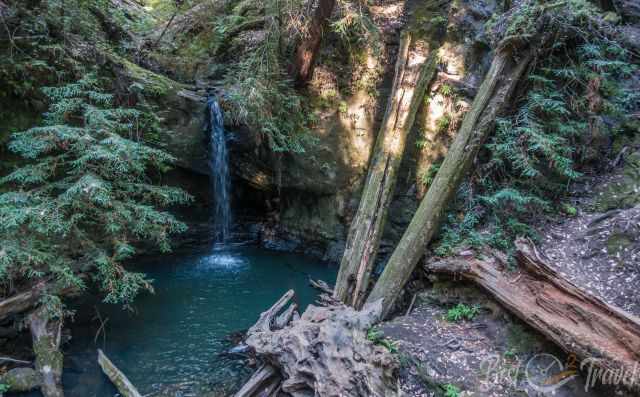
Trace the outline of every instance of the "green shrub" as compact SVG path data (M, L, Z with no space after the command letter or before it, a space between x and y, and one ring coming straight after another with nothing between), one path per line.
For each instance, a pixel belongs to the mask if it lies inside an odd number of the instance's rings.
M479 313L479 306L470 306L463 303L459 303L454 307L448 310L446 316L447 321L454 322L458 322L463 320L472 321Z
M595 23L601 16L594 7L579 0L572 0L571 4L583 4L579 7L563 7L552 21L561 24L563 33L537 62L522 86L524 94L515 99L515 113L497 120L494 134L489 139L471 176L460 188L451 204L434 251L439 255L449 255L464 246L490 245L495 248L511 251L516 236L525 236L537 240L538 234L528 225L545 215L552 216L563 212L570 216L577 214L576 209L564 203L569 191L568 187L582 176L582 169L605 157L606 145L598 146L595 142L614 139L640 105L640 93L631 91L624 82L638 70L631 53L599 29ZM526 36L534 25L528 22L534 21L548 8L545 4L532 0L520 4L510 20L518 22L507 26L506 34Z
M397 343L390 339L385 337L383 332L377 328L373 327L374 328L369 329L367 333L367 339L377 345L385 347L389 352L393 353L397 353Z
M459 397L461 393L461 389L456 386L452 384L446 384L442 386L442 388L444 392L444 397Z
M0 260L0 280L6 284L25 278L32 281L53 279L60 287L84 288L85 283L81 275L88 272L106 294L105 301L128 304L143 289L151 289L150 284L143 274L126 271L122 262L135 255L137 243L153 243L165 252L170 249L170 235L186 230L185 225L159 208L191 202L191 197L181 189L157 185L151 181L169 168L174 158L163 152L126 138L137 125L136 121L141 115L139 110L113 107L113 96L103 91L95 75L89 74L78 81L59 87L50 87L43 90L50 101L49 111L45 113L43 125L13 134L8 149L24 158L26 163L0 179L0 183L10 190L0 195L0 234L3 244Z

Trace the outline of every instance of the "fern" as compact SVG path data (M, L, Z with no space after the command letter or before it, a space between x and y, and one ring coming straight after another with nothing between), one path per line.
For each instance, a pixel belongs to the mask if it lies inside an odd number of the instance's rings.
M145 242L155 243L162 250L170 250L169 236L185 230L186 226L170 214L158 208L191 202L191 197L181 189L151 184L149 176L151 171L165 171L173 160L170 155L123 137L140 115L138 110L111 107L112 96L103 91L96 76L90 73L76 82L43 90L52 103L42 125L13 135L8 148L29 161L2 178L0 184L12 189L0 195L0 233L3 242L0 257L0 279L4 282L20 279L52 279L63 287L73 286L83 288L82 273L89 273L106 292L105 301L128 304L142 289L151 289L144 275L126 271L122 263L136 253L135 244Z
M527 92L516 102L516 110L512 115L497 120L495 132L485 146L487 159L458 193L443 225L435 252L439 255L448 255L463 246L489 245L508 250L512 248L511 242L515 236L524 235L535 239L537 235L529 225L533 219L565 208L561 202L567 192L567 186L582 176L581 170L594 156L591 152L597 149L588 138L594 128L599 128L595 133L614 138L640 105L640 94L626 88L625 79L639 70L628 51L588 25L596 15L592 5L577 9L570 9L554 17L556 23L565 24L566 31L575 33L555 42L550 54L543 59L529 75L526 83ZM535 1L528 1L515 11L515 17L522 19L521 24L509 27L512 34L524 34L529 27L525 22L539 11ZM606 116L609 122L594 123ZM596 153L596 161L604 153ZM619 126L607 129L607 125ZM582 0L571 0L577 4Z

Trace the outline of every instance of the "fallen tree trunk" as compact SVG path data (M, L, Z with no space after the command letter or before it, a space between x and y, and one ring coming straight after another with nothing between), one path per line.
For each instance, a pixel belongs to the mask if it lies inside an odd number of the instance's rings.
M374 265L388 210L389 205L393 197L397 174L403 155L407 136L414 122L417 110L422 101L426 87L436 72L437 51L429 51L428 44L421 40L416 40L412 33L405 32L402 37L395 72L392 91L390 95L383 122L379 133L357 213L352 221L334 292L334 297L357 308L361 307L368 287L370 275Z
M234 396L235 397L245 397L260 396L269 397L277 387L272 386L275 382L280 383L282 380L277 370L272 366L268 364L263 364L252 376Z
M29 315L29 324L33 341L33 348L35 355L35 368L40 374L42 378L41 390L44 397L63 397L64 393L62 387L63 355L60 350L62 324L62 320L51 318L45 307L40 307Z
M23 313L35 307L37 304L42 294L40 289L38 287L34 287L34 289L16 294L4 300L0 301L0 321L12 315Z
M514 272L509 272L506 267L506 262L498 255L493 255L488 259L462 258L446 260L427 264L426 269L431 272L441 272L459 275L478 284L490 293L498 301L514 314L549 338L565 351L587 360L585 366L593 364L603 370L618 371L623 370L625 374L633 374L640 360L640 319L621 310L582 290L550 267L540 256L533 245L520 239L516 243L517 249L516 258L521 270Z
M292 320L284 327L277 319L282 317L279 312L288 313L292 310L286 306L293 296L293 291L289 291L268 310L262 313L256 325L250 328L245 342L265 364L252 377L235 396L242 397L268 396L280 390L295 397L304 397L312 395L329 396L387 396L396 394L395 371L398 363L385 349L366 339L367 332L380 318L381 304L367 305L360 312L339 303L325 307L310 306L300 317L292 316Z
M116 387L120 394L125 397L142 397L141 395L135 387L130 381L109 359L103 352L101 349L98 349L98 363L104 373Z
M29 290L15 294L1 301L0 302L0 322L12 315L24 313L35 308L39 303L41 297L45 294L50 294L60 296L72 295L79 292L77 288L73 287L61 288L58 287L52 282L43 281L36 284ZM81 278L86 278L82 274Z
M497 116L505 110L519 80L533 58L533 50L523 50L518 60L514 59L512 52L503 49L498 51L469 111L465 116L461 126L435 178L412 220L392 255L369 297L368 303L383 299L383 314L388 315L420 259L424 254L428 244L438 230L444 212L483 143L492 130Z

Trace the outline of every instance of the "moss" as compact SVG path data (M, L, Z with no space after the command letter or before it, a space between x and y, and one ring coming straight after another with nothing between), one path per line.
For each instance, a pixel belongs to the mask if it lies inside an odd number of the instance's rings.
M507 339L506 340L509 351L518 354L523 354L523 355L535 352L543 345L541 338L529 330L525 326L515 323L509 325Z
M106 52L107 57L114 63L124 69L126 75L134 81L133 88L137 88L144 93L154 97L166 96L169 92L178 90L187 87L167 77L153 72L143 68L136 64L122 57L111 52Z
M38 368L42 368L46 366L50 367L54 373L62 373L63 365L63 354L57 349L51 346L55 346L55 342L51 336L43 336L33 344L33 349L36 356L36 365Z
M623 208L630 208L640 203L640 151L636 151L625 158L625 165L621 176L612 182L605 186L604 190L600 193L594 204L594 209L599 212L605 212L609 210Z
M448 20L446 17L448 11L448 7L443 7L438 1L432 0L428 0L423 2L419 2L414 7L411 18L408 24L408 30L417 38L425 40L433 44L442 38L446 31Z
M633 245L633 241L631 237L625 234L616 233L612 235L608 238L606 243L608 255L615 256L626 249Z
M15 368L0 377L0 396L4 391L19 392L27 392L32 390L39 386L41 382L41 377L33 368Z

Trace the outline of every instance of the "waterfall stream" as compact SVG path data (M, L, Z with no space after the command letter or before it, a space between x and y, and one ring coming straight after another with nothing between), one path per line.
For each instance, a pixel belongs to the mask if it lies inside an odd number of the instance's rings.
M231 218L230 195L230 181L228 159L228 153L225 134L223 113L217 100L213 97L208 100L209 121L208 128L210 136L210 158L209 163L211 171L211 177L213 192L214 207L212 223L214 236L214 241L216 245L224 245L228 239L230 234Z

